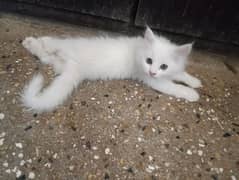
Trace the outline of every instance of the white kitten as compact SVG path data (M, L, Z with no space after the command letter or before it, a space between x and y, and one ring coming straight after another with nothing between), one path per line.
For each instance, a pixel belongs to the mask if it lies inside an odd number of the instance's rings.
M158 91L180 98L184 98L190 101L197 101L199 97L198 93L193 88L201 87L201 81L185 72L185 67L187 59L192 47L192 43L180 46L175 45L163 37L159 37L152 32L150 28L147 28L143 37L123 37L113 38L107 37L85 38L78 38L62 39L50 37L42 37L38 38L28 37L23 42L23 46L39 58L42 63L48 64L52 65L56 73L60 74L54 80L48 87L42 90L43 84L43 77L39 74L34 76L30 83L26 86L22 96L23 102L25 106L39 112L52 110L62 103L70 95L74 88L81 82L86 79L90 80L101 79L124 79L129 78L141 81ZM189 85L189 87L174 83L174 80L183 82Z

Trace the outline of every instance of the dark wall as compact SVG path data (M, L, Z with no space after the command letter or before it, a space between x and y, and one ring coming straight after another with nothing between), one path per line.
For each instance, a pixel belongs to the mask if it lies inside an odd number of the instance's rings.
M136 1L137 0L85 0L15 0L18 2L24 2L38 5L47 7L51 7L57 9L68 10L73 12L77 12L97 16L119 20L126 22L129 22L131 14L132 9Z
M103 27L115 29L124 29L128 27L143 27L147 24L154 29L162 32L166 32L179 35L184 35L190 37L233 45L239 45L239 2L235 0L228 1L224 0L0 0L0 10L45 17L66 20L77 24L82 22L86 24L94 24Z
M135 21L136 25L142 26L147 22L151 27L165 31L181 34L184 34L205 39L231 43L239 45L239 1L221 0L155 0L141 0L137 13L136 19Z

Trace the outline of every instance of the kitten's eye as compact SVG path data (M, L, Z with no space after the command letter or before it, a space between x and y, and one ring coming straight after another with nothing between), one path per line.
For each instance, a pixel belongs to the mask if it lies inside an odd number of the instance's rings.
M146 61L147 64L152 64L153 60L151 58L147 58Z
M160 69L165 70L169 67L168 66L167 64L161 64L160 67Z

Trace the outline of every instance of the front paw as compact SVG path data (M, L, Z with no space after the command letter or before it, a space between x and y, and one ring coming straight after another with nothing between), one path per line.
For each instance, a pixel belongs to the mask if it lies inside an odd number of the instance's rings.
M195 78L191 79L191 80L189 84L192 88L198 88L202 87L202 84L200 80L196 78Z
M182 98L184 98L190 102L194 102L199 100L199 94L193 89L186 89L188 90L184 91L184 96L183 94L184 97Z

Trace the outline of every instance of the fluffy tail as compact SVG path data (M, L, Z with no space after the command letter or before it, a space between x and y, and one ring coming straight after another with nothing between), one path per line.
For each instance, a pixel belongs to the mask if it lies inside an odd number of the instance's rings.
M28 85L25 88L22 97L23 104L27 107L33 110L38 112L49 111L53 110L55 108L64 101L77 85L78 81L76 83L76 79L73 74L65 73L64 72L59 76L57 76L51 84L41 92L40 92L43 87L43 77L41 74L35 75Z

